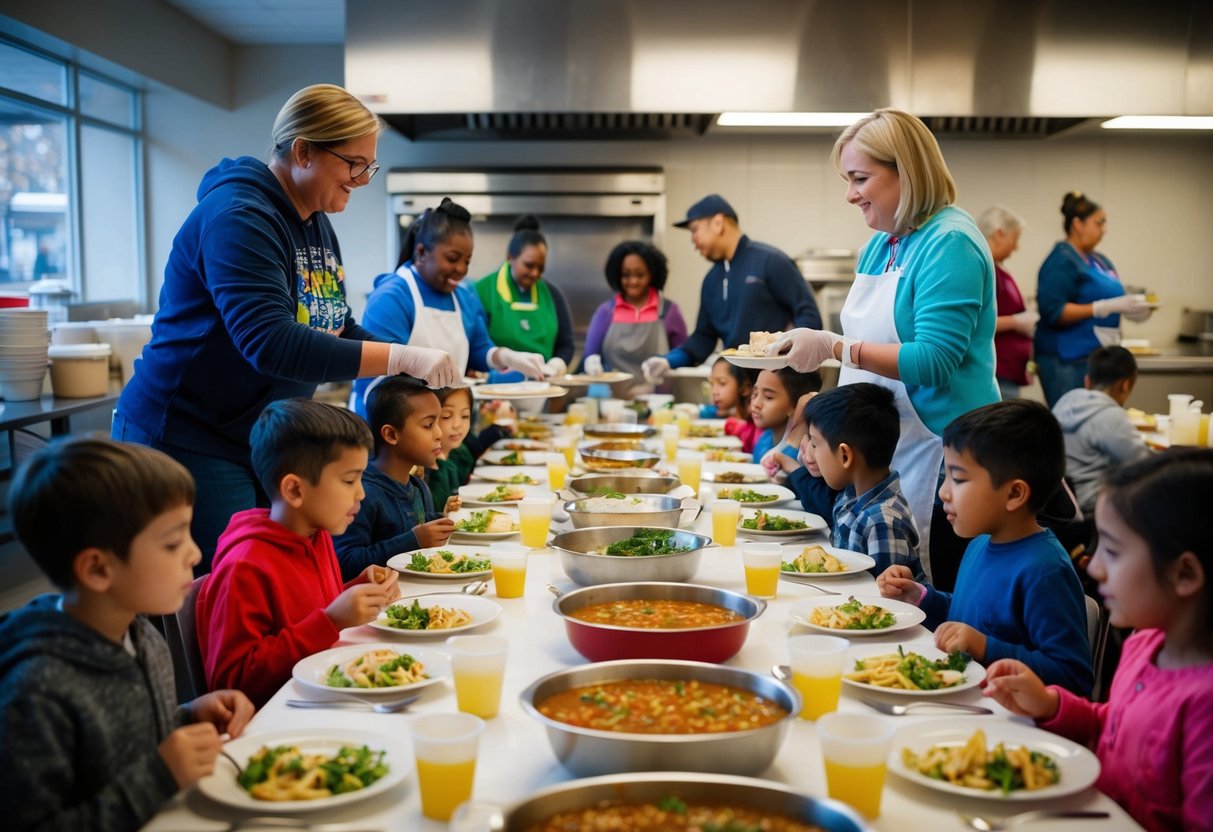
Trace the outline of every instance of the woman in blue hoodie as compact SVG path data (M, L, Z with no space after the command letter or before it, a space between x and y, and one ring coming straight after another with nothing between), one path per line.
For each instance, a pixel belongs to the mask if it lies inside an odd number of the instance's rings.
M265 503L249 463L249 432L268 402L291 397L311 397L318 383L405 372L439 388L457 382L459 374L447 352L382 342L355 322L346 303L340 248L326 213L343 212L353 190L368 183L380 167L374 162L381 121L343 88L324 84L301 89L281 108L273 127L273 150L268 164L253 158L224 159L204 176L198 191L198 203L177 234L169 256L151 340L135 364L135 375L122 393L114 417L113 438L157 447L182 463L197 480L198 494L191 531L204 556L196 572L207 573L216 541L233 513Z

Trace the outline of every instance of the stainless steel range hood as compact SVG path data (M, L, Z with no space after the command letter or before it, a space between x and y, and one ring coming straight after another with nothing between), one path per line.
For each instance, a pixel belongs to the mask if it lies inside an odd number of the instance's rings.
M1129 114L1213 115L1213 4L1201 0L813 0L528 0L347 0L346 86L410 138L640 138L701 134L721 111L866 111L890 104L932 119L938 132L1046 135L1090 117Z

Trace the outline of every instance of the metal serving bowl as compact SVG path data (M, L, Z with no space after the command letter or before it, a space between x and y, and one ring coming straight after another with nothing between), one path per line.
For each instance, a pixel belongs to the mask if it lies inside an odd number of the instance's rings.
M681 481L675 477L659 476L639 471L614 475L589 475L572 479L566 484L576 495L589 497L605 489L627 494L664 494L679 486Z
M555 535L548 545L560 552L562 568L573 581L583 586L640 581L684 582L692 579L700 566L702 550L712 542L707 536L679 530L673 525L668 527L675 532L674 541L676 545L693 547L690 551L670 554L629 557L596 554L593 550L634 535L642 528L650 528L661 525L655 523L647 525L609 526L588 527Z
M676 528L681 524L683 503L681 499L664 495L639 493L626 495L625 502L636 498L640 503L627 506L628 511L597 511L578 508L584 501L597 498L592 496L566 502L562 507L569 515L574 529L602 526L650 526L668 528ZM692 511L696 506L687 506Z
M600 450L593 446L588 446L580 449L581 456L588 470L598 472L616 472L627 469L646 468L653 468L660 459L660 455L640 450Z
M589 438L624 440L636 441L656 435L656 428L646 425L614 423L600 423L593 425L587 425L584 430L584 435Z
M485 803L469 803L457 811L454 828L463 817L473 821L470 825L458 827L483 832L523 832L558 813L591 808L608 801L627 803L655 802L674 794L687 802L717 805L725 804L752 807L787 816L830 832L867 832L870 828L853 809L837 801L803 794L787 786L770 781L737 776L663 771L638 776L634 774L611 775L577 780L548 787L503 810Z
M566 634L573 648L593 662L627 659L673 659L717 663L726 661L737 653L744 644L751 622L762 614L767 605L765 601L739 593L707 586L673 582L633 582L589 586L559 595L553 604L553 609L565 622ZM663 599L698 602L728 608L743 617L741 621L714 626L674 629L642 629L595 623L572 618L570 614L590 605L632 599L658 600ZM610 558L633 563L647 558Z
M703 771L728 774L758 774L769 767L777 753L790 723L796 719L801 707L801 695L792 687L767 675L721 665L684 661L652 660L610 661L558 671L538 679L519 695L524 711L545 726L550 743L558 760L578 777L638 771ZM739 731L692 734L649 734L612 732L579 727L543 716L537 707L550 696L575 687L613 681L653 679L691 681L724 685L754 693L785 708L787 715L769 726Z

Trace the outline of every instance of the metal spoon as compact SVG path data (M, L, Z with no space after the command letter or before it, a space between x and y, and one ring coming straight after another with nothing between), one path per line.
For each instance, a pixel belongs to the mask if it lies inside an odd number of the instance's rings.
M1004 818L998 818L979 816L973 816L958 812L961 820L979 832L997 832L1038 820L1051 819L1105 819L1111 816L1108 812L1074 810L1076 811L1031 811Z
M408 595L402 595L397 601L438 594L462 594L476 596L480 596L485 594L489 587L489 582L484 580L477 580L462 586L457 592L453 590L438 590Z
M956 710L977 714L993 714L992 710L984 707L959 703L936 701L921 701L903 705L891 704L862 697L859 697L860 701L877 711L894 716L901 716L916 708L938 708Z
M416 694L401 699L384 702L372 702L364 700L326 700L320 701L291 699L286 702L287 707L302 708L312 708L354 710L364 711L368 708L373 712L382 714L399 712L418 700L421 696Z
M220 752L236 769L238 778L244 774L243 766L232 755L222 748L221 747Z

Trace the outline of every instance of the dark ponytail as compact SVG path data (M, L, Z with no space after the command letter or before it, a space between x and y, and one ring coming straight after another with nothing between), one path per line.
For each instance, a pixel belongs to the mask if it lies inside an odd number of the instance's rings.
M1101 209L1100 205L1089 199L1082 192L1072 191L1064 196L1062 205L1060 210L1063 215L1063 230L1068 235L1075 219L1085 220Z
M507 251L509 257L514 258L520 255L525 248L535 245L547 246L546 239L540 230L540 222L535 216L528 214L519 217L514 224L514 232L508 244Z
M438 207L433 209L428 208L409 226L396 268L413 259L418 242L427 250L431 250L454 234L466 234L472 237L471 214L466 209L454 202L448 197L444 197Z

